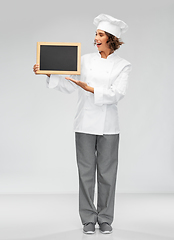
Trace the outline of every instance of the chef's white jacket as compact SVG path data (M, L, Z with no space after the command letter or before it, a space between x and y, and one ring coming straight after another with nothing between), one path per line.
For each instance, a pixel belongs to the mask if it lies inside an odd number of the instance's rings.
M72 82L68 80L66 80L64 75L52 75L47 78L47 84L48 88L53 88L65 93L71 93L76 90L78 90L78 95L77 110L74 123L74 131L79 132L99 135L108 134L117 134L120 132L119 128L118 115L117 104L120 99L125 95L128 81L128 75L131 69L131 64L127 61L119 57L115 52L108 56L107 59L102 58L99 52L97 53L87 54L81 57L81 75L70 76L73 78L85 82L90 86L94 88L94 94L86 91Z

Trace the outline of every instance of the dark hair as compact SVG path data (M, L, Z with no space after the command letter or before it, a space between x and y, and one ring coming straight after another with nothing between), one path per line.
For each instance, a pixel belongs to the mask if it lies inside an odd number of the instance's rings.
M119 38L118 38L115 36L105 31L106 36L107 34L108 39L107 44L108 42L108 45L111 50L111 52L112 52L120 48L121 45L125 43ZM94 46L96 44L95 40L94 42Z
M114 51L120 48L121 45L125 43L119 38L118 38L115 36L107 32L104 33L108 36L108 41L107 42L109 46L109 49L110 47L111 51Z

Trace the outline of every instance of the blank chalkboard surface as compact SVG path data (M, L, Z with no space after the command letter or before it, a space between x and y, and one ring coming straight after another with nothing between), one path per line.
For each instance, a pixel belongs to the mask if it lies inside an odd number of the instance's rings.
M37 64L39 64L40 68L40 70L36 73L43 74L80 74L80 62L81 48L81 44L79 43L68 43L38 42L37 45Z

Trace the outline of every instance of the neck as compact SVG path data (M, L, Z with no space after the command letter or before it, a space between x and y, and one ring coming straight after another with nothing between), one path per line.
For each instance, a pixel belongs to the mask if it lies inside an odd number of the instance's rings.
M114 52L109 49L105 51L102 51L100 52L101 56L101 58L103 58L107 59L108 56Z

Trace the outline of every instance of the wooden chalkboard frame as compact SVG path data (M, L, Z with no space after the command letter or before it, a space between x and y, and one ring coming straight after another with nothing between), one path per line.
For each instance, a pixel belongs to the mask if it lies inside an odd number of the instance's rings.
M77 63L77 69L72 71L73 70L69 70L63 71L59 69L55 70L43 70L39 69L37 72L37 74L51 74L74 75L80 75L81 59L81 43L74 43L56 42L37 42L37 56L36 63L39 64L39 68L40 66L41 54L42 54L41 50L41 46L43 45L52 46L76 46L77 48L77 56L76 54L75 59Z

